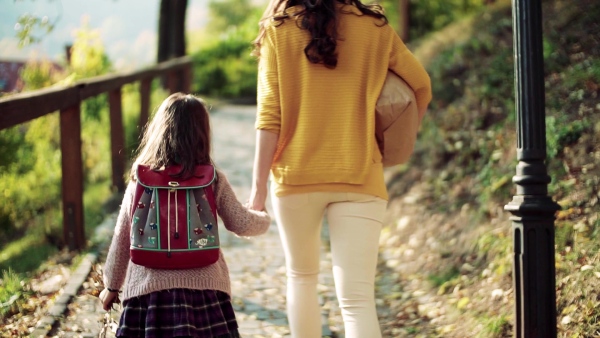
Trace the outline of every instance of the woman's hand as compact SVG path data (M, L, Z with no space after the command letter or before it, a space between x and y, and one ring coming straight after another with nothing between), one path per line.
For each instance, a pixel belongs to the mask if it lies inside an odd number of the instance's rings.
M253 210L260 211L266 211L266 199L268 194L266 184L265 186L253 187L251 191L250 196L248 203L248 207Z
M99 298L102 303L104 311L109 311L112 307L113 303L120 303L120 301L118 297L118 291L110 291L106 288L100 293Z

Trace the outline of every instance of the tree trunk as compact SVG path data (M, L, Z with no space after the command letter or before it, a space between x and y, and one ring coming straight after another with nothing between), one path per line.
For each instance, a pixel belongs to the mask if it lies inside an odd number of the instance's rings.
M185 24L186 18L187 0L171 0L172 10L172 15L174 19L172 23L172 27L173 33L172 37L173 43L172 49L173 57L178 57L186 55L185 36Z
M186 55L185 36L185 23L187 4L188 0L161 0L160 5L158 28L157 62L163 62L168 60ZM176 88L170 88L171 91L176 90L183 90L183 79L181 85ZM165 89L167 86L167 81L164 78L160 81ZM178 77L182 79L183 75Z
M187 4L188 0L161 0L160 7L158 29L158 40L157 61L160 62L186 55L185 40L185 23Z
M168 60L169 56L169 45L168 47L169 36L170 0L161 0L159 13L158 32L157 60L158 63Z
M402 40L406 43L409 39L409 23L410 25L409 16L409 11L410 7L409 2L411 0L399 0L399 30L400 30L399 34Z

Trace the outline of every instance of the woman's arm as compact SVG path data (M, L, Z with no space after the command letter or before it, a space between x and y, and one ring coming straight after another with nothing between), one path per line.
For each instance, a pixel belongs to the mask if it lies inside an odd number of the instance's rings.
M421 63L406 46L396 33L392 31L393 42L390 54L389 68L407 82L414 91L417 102L417 106L419 113L419 119L422 119L432 98L432 89L429 75Z
M261 211L265 209L265 203L268 193L267 185L270 171L273 159L278 142L279 135L271 131L258 129L256 136L256 147L252 183L252 188L249 201L249 205L250 209Z

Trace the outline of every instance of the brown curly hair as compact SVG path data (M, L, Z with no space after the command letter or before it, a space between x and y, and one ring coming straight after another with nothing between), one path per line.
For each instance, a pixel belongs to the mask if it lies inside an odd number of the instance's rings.
M388 20L384 14L381 6L376 4L370 5L366 5L357 0L271 0L264 13L259 23L259 33L256 39L253 41L254 47L253 55L260 57L260 50L265 33L265 25L268 20L273 20L276 25L280 25L285 20L290 18L290 14L285 12L285 9L299 5L304 8L300 11L296 12L292 15L296 17L302 17L299 21L299 27L308 31L311 36L310 42L305 46L304 51L305 55L310 62L316 64L322 63L328 68L335 68L337 64L337 54L336 50L338 38L337 29L337 18L336 3L355 6L362 13L382 20L382 25L388 24Z

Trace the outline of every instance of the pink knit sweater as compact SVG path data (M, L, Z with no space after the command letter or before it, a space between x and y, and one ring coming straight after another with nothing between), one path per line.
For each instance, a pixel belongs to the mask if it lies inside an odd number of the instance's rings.
M150 269L130 262L130 213L135 187L135 182L130 182L125 193L109 250L104 267L104 286L111 289L119 289L123 291L121 298L123 300L161 290L177 288L185 288L201 290L208 289L222 291L230 294L230 281L228 268L221 251L218 262L209 266L195 269L177 270ZM222 172L217 171L217 181L215 185L215 196L218 214L225 228L239 236L253 236L265 233L268 229L270 222L268 213L249 210L239 202L226 177Z

